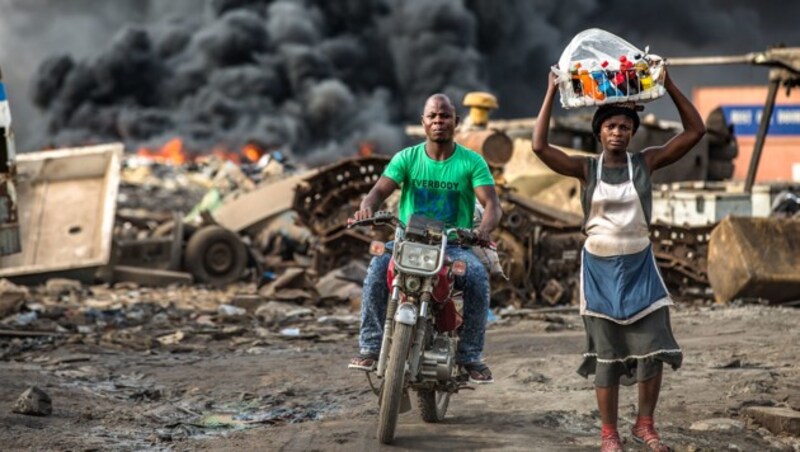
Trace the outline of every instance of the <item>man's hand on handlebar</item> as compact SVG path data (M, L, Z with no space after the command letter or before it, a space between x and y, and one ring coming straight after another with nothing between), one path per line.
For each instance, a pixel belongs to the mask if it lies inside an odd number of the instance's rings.
M376 226L381 226L385 225L394 226L398 224L405 227L391 212L380 210L373 212L371 208L362 208L355 212L352 218L348 218L347 223L348 228L358 225L369 224Z
M488 248L492 248L493 246L490 235L489 233L478 229L477 228L472 230L458 228L456 234L461 246L478 246Z
M482 242L487 242L487 243L491 241L491 237L489 232L486 231L479 228L476 228L471 232L475 235L476 239Z
M373 214L372 209L369 207L362 207L362 208L355 212L353 216L353 220L358 221L370 218L374 215Z

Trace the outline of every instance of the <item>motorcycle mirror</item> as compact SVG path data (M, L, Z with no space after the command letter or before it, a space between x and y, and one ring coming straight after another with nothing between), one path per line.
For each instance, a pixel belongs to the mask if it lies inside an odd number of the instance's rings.
M452 273L457 276L461 276L465 275L467 268L467 264L465 261L457 260L452 263L451 269Z
M384 254L385 250L385 243L378 241L372 241L370 244L369 250L369 254L375 256L379 256Z

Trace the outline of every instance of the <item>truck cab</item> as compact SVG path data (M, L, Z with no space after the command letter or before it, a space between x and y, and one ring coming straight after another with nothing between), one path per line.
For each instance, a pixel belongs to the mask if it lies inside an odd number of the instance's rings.
M2 72L0 69L0 257L21 252L20 232L17 205L17 198L15 186L16 180L15 149L11 115L8 98L2 76Z

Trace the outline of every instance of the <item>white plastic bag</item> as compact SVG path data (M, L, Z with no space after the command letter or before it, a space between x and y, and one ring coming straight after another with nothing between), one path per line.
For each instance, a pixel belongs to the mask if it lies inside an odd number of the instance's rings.
M623 39L604 30L593 28L577 34L563 52L559 60L558 67L551 68L557 76L562 106L566 109L631 101L646 102L659 98L665 94L664 81L664 61L656 55L648 53L648 48L642 51Z
M470 248L478 258L490 274L494 276L499 276L507 280L509 279L505 274L496 249L492 249L475 246ZM476 199L473 221L475 227L478 227L482 219L484 211L483 207Z

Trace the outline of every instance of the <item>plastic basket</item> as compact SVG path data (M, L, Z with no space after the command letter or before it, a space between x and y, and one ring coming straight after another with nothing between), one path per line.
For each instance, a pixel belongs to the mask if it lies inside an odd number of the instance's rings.
M576 35L561 55L558 66L551 68L557 77L562 107L566 109L632 101L639 103L648 102L661 97L666 93L664 86L664 60L657 55L649 54L649 47L642 51L623 39L609 32L597 28L586 30Z

